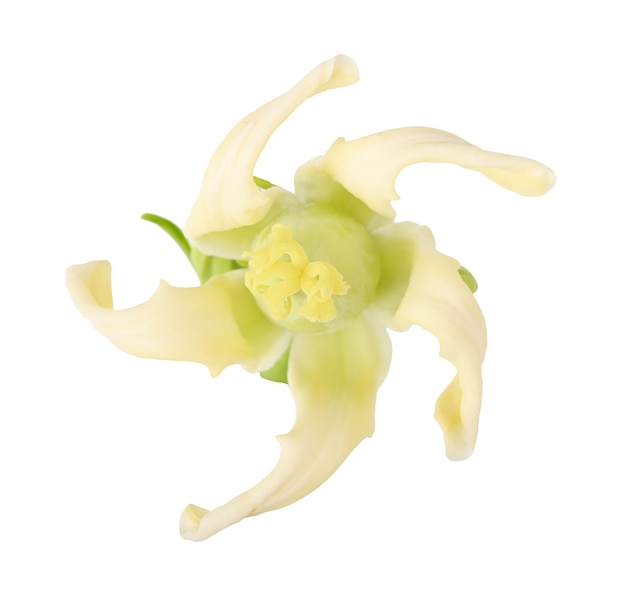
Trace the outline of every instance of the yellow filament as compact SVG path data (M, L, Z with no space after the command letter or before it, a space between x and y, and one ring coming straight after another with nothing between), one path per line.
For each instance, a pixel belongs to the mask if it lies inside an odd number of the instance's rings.
M264 299L268 306L270 315L277 320L283 320L291 314L293 296L302 291L305 297L304 302L296 313L312 322L326 322L335 318L337 314L333 301L333 295L345 295L349 288L342 276L332 264L320 261L310 262L302 246L293 239L291 231L286 225L276 224L272 227L266 245L251 252L244 253L243 257L249 259L249 268L245 276L245 282L247 287L255 297Z

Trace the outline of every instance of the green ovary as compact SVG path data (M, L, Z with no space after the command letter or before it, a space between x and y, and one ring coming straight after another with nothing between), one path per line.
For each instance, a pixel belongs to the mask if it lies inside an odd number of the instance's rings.
M264 312L278 324L296 332L312 333L339 329L346 326L359 315L372 300L380 277L380 262L376 248L365 228L352 218L324 206L309 206L295 212L285 214L275 220L257 237L251 250L242 256L250 262L245 278L246 285Z

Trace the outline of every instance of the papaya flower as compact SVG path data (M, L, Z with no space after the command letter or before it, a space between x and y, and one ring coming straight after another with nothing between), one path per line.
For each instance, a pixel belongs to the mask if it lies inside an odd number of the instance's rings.
M110 263L101 261L74 266L67 271L67 285L77 308L112 344L131 354L149 358L192 361L206 365L213 377L233 363L271 380L287 382L295 401L296 421L290 432L278 437L282 451L274 469L255 486L212 511L191 504L181 513L180 528L183 538L200 541L249 516L280 508L305 496L322 484L373 429L376 394L388 371L392 351L387 330L404 331L417 324L438 338L441 356L457 368L455 376L436 402L435 417L443 431L447 457L458 461L472 455L477 435L482 388L481 368L486 348L485 322L473 294L476 284L471 274L454 259L437 251L430 229L411 222L394 223L395 178L404 167L421 162L446 162L479 172L504 188L529 196L541 195L554 185L554 172L534 160L484 151L447 132L421 127L394 129L349 141L339 138L324 155L302 165L296 172L293 192L253 176L256 161L273 132L304 101L320 92L356 83L359 70L350 58L340 55L319 65L288 91L244 118L225 138L210 161L183 234L169 221L151 214L144 217L165 229L185 251L202 282L198 287L178 288L162 282L155 294L144 303L128 309L113 310Z

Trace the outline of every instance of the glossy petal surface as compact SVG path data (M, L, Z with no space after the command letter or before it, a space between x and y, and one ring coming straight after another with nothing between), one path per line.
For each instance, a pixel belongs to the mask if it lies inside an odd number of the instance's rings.
M397 236L413 241L414 251L410 280L391 324L391 328L401 331L414 324L420 326L434 335L440 343L440 356L451 362L457 368L457 375L438 399L435 412L435 417L443 429L447 456L454 460L463 460L472 454L477 436L482 390L482 380L481 367L486 347L486 328L482 314L470 289L466 286L458 272L460 265L456 260L438 252L429 228L410 223L402 223L395 226Z
M71 267L67 272L67 285L74 303L81 313L93 323L94 327L120 349L133 355L150 358L199 362L207 366L214 377L229 365L239 363L249 371L259 371L271 367L287 347L290 337L288 333L269 322L243 284L243 270L237 270L217 276L200 286L191 288L176 288L162 281L154 295L146 302L128 309L114 311L111 286L111 266L106 260Z
M181 517L181 534L185 539L202 540L247 517L283 507L303 497L321 485L338 467L361 440L373 432L376 393L386 375L391 355L390 341L383 327L361 316L352 326L338 332L295 336L291 349L288 377L296 408L296 421L290 433L278 437L281 447L281 454L277 465L269 475L254 487L221 507L208 511L193 505L188 506Z

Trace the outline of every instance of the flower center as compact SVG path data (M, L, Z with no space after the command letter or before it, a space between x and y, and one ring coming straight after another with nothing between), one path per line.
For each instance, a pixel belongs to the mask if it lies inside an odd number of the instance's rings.
M293 239L291 230L287 226L277 223L272 226L267 245L243 256L249 258L249 269L245 276L246 285L255 297L263 297L268 305L270 315L277 320L285 320L292 311L292 296L302 291L305 296L304 303L298 308L297 313L311 322L327 322L335 318L337 314L333 301L332 295L345 295L349 289L342 276L332 264L320 261L310 262L303 248Z
M356 221L327 207L309 206L298 212L285 214L264 230L254 243L253 248L241 256L250 262L245 277L246 286L255 297L259 305L276 323L296 332L319 332L343 327L364 309L371 300L378 282L380 270L378 255L366 230Z

